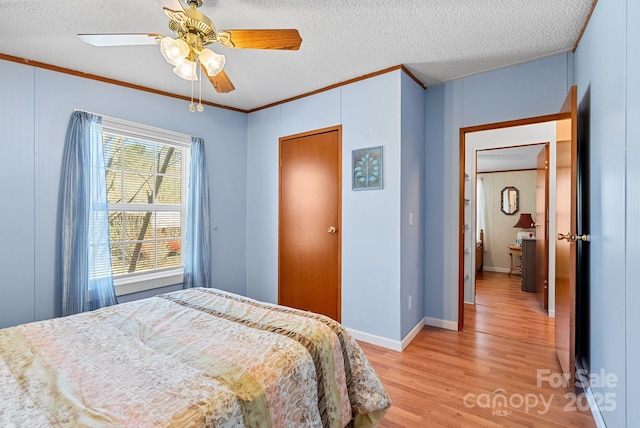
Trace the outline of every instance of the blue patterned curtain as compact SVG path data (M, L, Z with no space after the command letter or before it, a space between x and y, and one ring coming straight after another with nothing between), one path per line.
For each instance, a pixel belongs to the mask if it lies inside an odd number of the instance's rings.
M209 201L208 178L203 138L192 137L191 142L189 181L187 199L187 211L184 259L184 273L183 288L202 287L211 287L211 262L209 216Z
M69 125L63 156L60 210L61 214L61 254L62 312L64 316L112 305L117 303L112 276L104 157L102 139L102 117L85 112L75 111L72 116Z

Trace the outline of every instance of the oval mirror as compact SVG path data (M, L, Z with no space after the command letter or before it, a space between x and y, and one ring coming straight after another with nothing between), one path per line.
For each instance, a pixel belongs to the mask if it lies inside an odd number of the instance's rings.
M510 186L508 186L501 190L501 208L502 212L508 215L512 215L516 213L519 209L519 193L517 188Z

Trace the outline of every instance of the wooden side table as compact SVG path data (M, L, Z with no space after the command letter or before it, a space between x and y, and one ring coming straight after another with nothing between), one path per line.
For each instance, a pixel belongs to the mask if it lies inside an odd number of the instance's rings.
M510 270L508 274L509 276L513 273L522 273L522 268L520 264L518 265L514 264L514 257L518 257L518 259L520 259L522 255L522 248L519 246L513 245L508 247L509 248L510 262Z

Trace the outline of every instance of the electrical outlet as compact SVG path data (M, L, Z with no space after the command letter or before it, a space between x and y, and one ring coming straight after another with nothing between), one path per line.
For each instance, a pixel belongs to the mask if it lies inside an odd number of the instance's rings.
M412 308L412 296L409 296L408 299L408 310L411 310Z
M413 226L413 212L410 212L409 215L409 225L412 226Z

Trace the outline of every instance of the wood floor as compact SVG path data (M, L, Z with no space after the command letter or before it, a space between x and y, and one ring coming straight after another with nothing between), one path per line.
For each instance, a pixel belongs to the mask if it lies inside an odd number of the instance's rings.
M553 319L548 318L541 308L534 294L520 291L520 276L483 271L477 278L476 305L465 305L465 327L462 333L425 326L404 352L397 352L361 342L362 348L375 369L392 400L392 406L379 427L498 427L502 426L533 427L596 427L581 391L560 386L560 367L553 348L554 332Z

